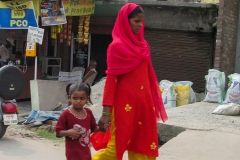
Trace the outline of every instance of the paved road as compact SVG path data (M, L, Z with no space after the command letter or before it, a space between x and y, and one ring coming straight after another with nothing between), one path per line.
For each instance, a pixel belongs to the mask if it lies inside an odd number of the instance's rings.
M60 145L61 146L54 146L54 143L43 141L31 139L23 138L13 138L3 137L0 141L0 154L1 160L65 160L64 149L64 147Z
M0 139L0 160L65 160L65 146L64 142L56 142L45 139L37 136L32 132L28 130L26 130L24 126L18 125L12 125L10 126L9 126L6 133L3 138ZM92 147L91 150L92 155L96 155L96 152ZM123 157L123 160L128 160L126 152Z
M1 160L65 160L65 154L64 143L61 144L56 146L56 142L55 144L45 140L44 141L31 139L21 138L13 138L3 137L0 141L0 154ZM127 154L125 154L123 160L127 160ZM93 155L97 152L96 151L92 149L92 151L91 151Z

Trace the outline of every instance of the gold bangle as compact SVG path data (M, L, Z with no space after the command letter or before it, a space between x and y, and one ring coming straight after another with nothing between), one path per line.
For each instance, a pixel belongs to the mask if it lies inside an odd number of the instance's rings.
M102 115L105 116L110 116L112 114L108 112L102 112Z

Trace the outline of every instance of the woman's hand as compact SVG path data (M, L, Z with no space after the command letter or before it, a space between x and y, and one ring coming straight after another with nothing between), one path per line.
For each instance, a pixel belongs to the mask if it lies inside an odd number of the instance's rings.
M99 121L98 126L99 124L100 131L105 132L109 129L110 120L110 116L102 116Z

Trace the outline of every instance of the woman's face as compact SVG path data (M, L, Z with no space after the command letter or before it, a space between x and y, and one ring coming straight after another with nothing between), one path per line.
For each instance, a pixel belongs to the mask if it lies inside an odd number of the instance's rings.
M144 19L144 14L143 13L139 13L134 17L129 19L129 22L133 33L135 34L139 33L140 30L142 26L142 23Z

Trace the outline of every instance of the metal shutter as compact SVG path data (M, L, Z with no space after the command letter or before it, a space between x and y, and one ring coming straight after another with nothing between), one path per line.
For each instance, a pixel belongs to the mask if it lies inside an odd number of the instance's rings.
M145 33L145 37L148 42L150 46L153 65L157 75L159 81L164 79L172 81L184 81L188 80L193 82L193 88L196 93L200 89L204 89L205 85L205 75L207 75L208 71L212 64L212 33L192 32L179 31L159 30L146 30Z

